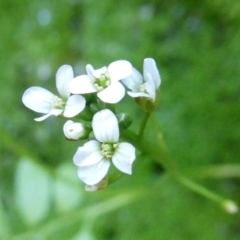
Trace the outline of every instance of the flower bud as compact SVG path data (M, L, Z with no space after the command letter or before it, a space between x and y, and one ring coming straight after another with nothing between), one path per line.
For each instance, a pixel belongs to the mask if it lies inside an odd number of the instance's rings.
M236 214L238 211L238 207L236 203L231 200L225 200L223 203L223 207L228 213L232 214Z
M124 113L119 113L115 116L117 117L119 123L119 127L122 129L126 129L132 124L132 120L128 114Z
M81 138L85 138L87 134L88 130L87 132L86 129L82 123L75 123L71 120L68 120L64 125L63 130L65 137L72 140L77 140Z

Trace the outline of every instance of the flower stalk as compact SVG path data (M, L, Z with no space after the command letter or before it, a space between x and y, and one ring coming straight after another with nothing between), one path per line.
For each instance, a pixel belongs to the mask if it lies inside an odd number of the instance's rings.
M143 116L142 119L140 126L138 136L140 140L143 136L147 123L151 114L152 113L146 112L145 111Z
M182 174L178 167L176 163L169 155L166 149L165 144L163 140L155 142L151 142L147 139L143 139L139 141L139 136L128 130L123 134L125 140L127 140L137 147L137 149L148 157L161 164L169 175L178 182L192 191L218 204L227 212L231 214L234 214L238 212L238 207L236 203L231 200L226 199L222 196L206 188L190 179ZM160 131L155 121L154 128L156 132L157 129L157 135L159 135Z

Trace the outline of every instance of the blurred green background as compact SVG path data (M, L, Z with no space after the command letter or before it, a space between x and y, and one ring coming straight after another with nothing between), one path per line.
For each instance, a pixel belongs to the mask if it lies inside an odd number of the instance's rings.
M0 1L0 104L0 239L69 239L80 240L109 239L124 240L128 239L179 240L185 239L200 240L240 240L240 215L229 215L216 204L192 192L167 176L159 165L140 157L136 160L132 177L125 176L102 192L92 193L84 192L84 186L77 177L76 170L72 163L72 157L80 143L66 141L62 132L63 120L52 117L43 122L37 123L32 119L40 115L25 108L21 101L22 93L31 86L41 86L57 94L55 83L55 73L62 64L72 64L76 75L85 72L85 65L90 62L96 69L119 59L127 59L141 72L144 58L151 57L155 59L160 70L162 78L161 92L162 92L161 104L157 111L157 119L161 127L169 151L181 169L195 181L227 198L233 199L240 204L240 166L239 162L240 150L240 2L236 0L229 1L219 0L185 1L181 0L157 1L132 0L126 1L61 0L57 1L23 0L21 1ZM126 111L132 112L126 103Z

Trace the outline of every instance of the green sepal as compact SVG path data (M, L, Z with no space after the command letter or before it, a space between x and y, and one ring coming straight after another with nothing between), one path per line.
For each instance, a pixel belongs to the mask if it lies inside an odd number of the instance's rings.
M132 120L128 114L124 113L120 113L116 114L116 116L118 120L120 129L126 130L124 129L126 129L132 124Z

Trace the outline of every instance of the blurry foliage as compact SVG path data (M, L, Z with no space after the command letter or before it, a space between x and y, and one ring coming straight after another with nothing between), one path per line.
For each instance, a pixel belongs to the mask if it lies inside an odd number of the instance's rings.
M63 120L52 118L40 123L33 122L33 118L39 114L30 111L23 106L21 99L24 90L31 86L41 86L57 94L55 86L55 73L60 65L67 63L73 65L76 75L85 72L85 65L90 62L96 69L117 59L127 59L142 72L142 62L145 57L154 57L159 67L162 78L162 99L157 114L167 145L171 154L182 169L221 164L239 163L240 151L240 43L240 4L238 0L228 1L221 0L205 1L155 1L120 1L64 0L56 1L22 0L22 1L0 1L0 77L1 81L0 150L0 239L8 239L90 239L184 239L213 240L240 239L239 216L230 216L223 212L213 203L183 188L162 173L161 167L143 158L137 159L132 176L122 178L101 193L82 193L83 184L70 180L64 174L63 178L57 169L62 169L63 164L72 163L72 157L79 143L65 141L62 132ZM210 178L199 181L210 188L240 202L239 179L222 179L214 180ZM27 157L32 164L40 166L28 174L22 168L22 157ZM41 191L50 191L49 199L38 204L37 200L26 196L37 195ZM74 202L64 204L64 190L77 197L80 193L79 203ZM31 219L20 213L28 206L37 208ZM48 189L42 190L41 176L46 176L50 179ZM127 100L119 108L132 113ZM131 196L139 191L144 191L144 197L135 198ZM87 215L102 208L103 213L95 214L95 218ZM129 202L122 198L122 194L129 194ZM64 183L56 185L60 176ZM19 200L24 204L24 208L19 207ZM34 171L40 174L37 181ZM69 170L73 175L76 171ZM136 110L137 117L140 110ZM29 185L24 183L29 180ZM104 205L105 201L109 209Z

